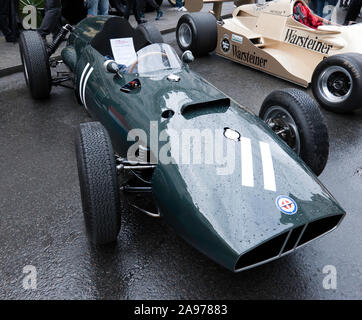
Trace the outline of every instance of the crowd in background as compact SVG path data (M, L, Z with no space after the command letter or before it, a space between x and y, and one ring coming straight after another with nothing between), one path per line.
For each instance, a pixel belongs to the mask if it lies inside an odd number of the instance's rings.
M81 0L83 1L81 10L84 10L88 16L103 15L107 15L110 7L110 4L122 9L120 13L128 20L131 13L133 13L138 24L147 22L144 18L144 14L146 5L152 8L156 11L156 20L159 20L164 14L155 0L127 0L124 6L120 0ZM7 42L17 42L19 36L18 23L18 12L19 0L0 0L0 30L4 35ZM62 9L62 0L44 0L44 17L38 30L41 36L44 38L50 33L56 35L59 31L61 27ZM180 11L186 11L181 0L176 0L176 9ZM79 10L79 6L74 2L74 8Z
M7 42L16 42L19 35L19 32L17 26L17 21L18 3L17 1L5 0L0 0L0 29L5 37Z
M146 5L152 8L156 11L156 20L159 20L164 14L155 0L127 0L125 5L121 4L121 0L81 0L77 2L73 1L70 10L83 10L85 15L91 16L108 14L110 4L115 7L122 8L117 10L128 20L131 12L133 13L138 24L147 22L144 18L144 14ZM0 0L0 30L4 35L7 42L16 42L19 36L18 25L17 21L19 0ZM44 6L45 14L41 24L38 30L41 36L45 39L46 36L51 33L54 35L58 33L61 27L62 7L62 0L44 0ZM324 17L324 9L328 6L336 6L349 8L346 18L345 24L349 24L351 21L355 21L361 9L362 0L305 0L311 8L317 15ZM187 11L183 6L182 0L176 0L176 10L181 11ZM255 2L264 2L256 0Z

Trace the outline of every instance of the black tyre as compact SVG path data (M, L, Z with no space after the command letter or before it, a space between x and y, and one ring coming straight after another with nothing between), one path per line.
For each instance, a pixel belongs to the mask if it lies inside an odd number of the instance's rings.
M320 62L313 73L312 82L312 88L315 98L322 107L330 111L338 113L349 112L355 109L362 107L362 54L352 53L345 54L340 54L332 56Z
M212 14L208 13L197 12L197 13L186 14L181 17L178 22L176 30L176 37L179 48L183 51L189 50L196 56L201 56L206 55L216 49L217 41L217 31L216 18Z
M19 45L24 74L27 85L29 87L31 94L34 99L43 99L48 98L52 87L51 80L51 75L49 63L49 59L45 45L41 37L37 31L25 31L20 34Z
M86 228L88 237L93 244L100 245L110 243L116 241L120 228L120 199L115 160L110 138L104 127L98 122L81 123L76 139L76 152L79 178L83 210Z
M147 23L145 24L141 24L137 26L136 31L142 33L147 40L151 43L164 43L163 37L162 36L159 30L151 23Z
M168 1L172 6L176 6L176 0L168 0ZM182 0L182 4L184 5L185 4L185 0Z
M269 127L284 141L289 145L312 170L317 176L322 172L328 160L329 148L329 139L327 126L319 108L315 101L308 95L302 91L295 89L275 90L265 98L259 113L259 117L264 120Z

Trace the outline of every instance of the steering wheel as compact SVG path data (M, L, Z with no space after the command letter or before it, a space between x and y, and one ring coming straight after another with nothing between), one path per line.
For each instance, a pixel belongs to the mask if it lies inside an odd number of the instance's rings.
M135 67L139 62L141 60L151 55L153 55L158 54L159 56L160 52L150 52L148 53L147 53L143 55L138 57L136 61L133 63L129 69L129 72L127 73L132 73ZM161 53L162 56L164 57L168 57L166 53Z

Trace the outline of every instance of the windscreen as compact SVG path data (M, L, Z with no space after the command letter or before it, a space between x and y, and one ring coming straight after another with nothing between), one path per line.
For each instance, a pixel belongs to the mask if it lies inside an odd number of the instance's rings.
M137 60L132 63L128 68L128 73L148 74L154 72L165 70L181 69L182 64L178 56L174 50L170 45L166 44L152 44L141 49L137 53Z

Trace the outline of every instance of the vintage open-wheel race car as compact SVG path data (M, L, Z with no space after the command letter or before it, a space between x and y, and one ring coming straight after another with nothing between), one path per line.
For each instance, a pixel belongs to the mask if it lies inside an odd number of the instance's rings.
M362 24L356 24L347 26L334 24L313 14L309 9L305 2L298 0L278 0L267 2L263 4L248 4L237 7L233 12L231 18L221 19L221 4L230 0L187 0L185 5L191 13L184 14L179 20L176 32L177 41L179 46L182 50L190 50L196 55L200 56L216 50L217 55L262 71L292 82L304 87L312 86L313 93L319 104L330 111L339 112L347 112L362 107L362 43L359 39L362 32ZM202 9L204 3L214 3L214 9L212 13L196 12Z
M20 39L20 50L23 62L25 78L33 98L42 99L49 97L52 86L71 81L78 101L96 121L81 124L76 136L76 152L82 202L87 233L92 244L101 245L116 241L121 225L121 211L130 206L152 217L164 219L176 232L193 246L221 265L236 273L281 257L335 229L345 216L345 212L317 178L326 165L329 147L327 127L318 106L306 93L296 89L274 90L264 101L258 117L190 70L189 63L193 61L193 54L187 50L180 59L172 47L164 43L160 33L152 24L143 24L134 29L124 18L100 16L86 18L75 27L65 26L49 51L36 31L23 32ZM110 41L117 39L123 44L130 38L137 56L127 65L116 64ZM68 44L60 53L70 72L52 73L50 68L57 65L49 57L69 32Z

